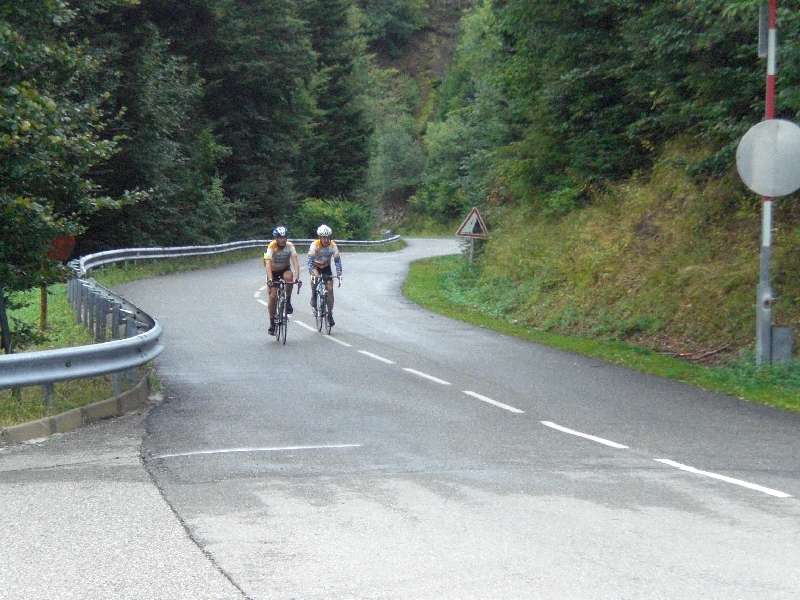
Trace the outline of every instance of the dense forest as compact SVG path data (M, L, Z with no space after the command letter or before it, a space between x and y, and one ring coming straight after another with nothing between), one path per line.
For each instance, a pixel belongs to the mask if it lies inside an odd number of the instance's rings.
M257 0L16 0L0 2L0 285L8 291L23 290L58 278L57 265L46 256L50 241L61 234L77 236L77 253L113 247L215 243L250 237L268 237L274 224L289 223L296 237L308 237L323 218L330 222L339 238L370 236L383 197L408 186L408 180L422 168L421 152L411 116L416 100L413 83L394 69L379 67L373 52L396 53L425 22L420 0Z
M45 256L50 239L65 232L78 236L78 252L131 245L207 243L266 236L274 223L287 222L296 236L306 236L320 219L329 221L339 237L367 236L380 226L404 224L414 230L451 226L473 205L483 209L493 233L470 283L501 315L564 331L644 338L658 346L727 343L740 348L750 334L759 228L759 201L740 184L734 168L735 147L746 130L764 117L764 63L757 54L758 0L679 0L642 3L629 0L288 0L17 0L0 4L0 207L0 279L7 290L26 289L59 276ZM790 197L777 203L775 268L780 320L800 325L800 205ZM780 13L779 117L797 120L800 103L800 3L784 1Z

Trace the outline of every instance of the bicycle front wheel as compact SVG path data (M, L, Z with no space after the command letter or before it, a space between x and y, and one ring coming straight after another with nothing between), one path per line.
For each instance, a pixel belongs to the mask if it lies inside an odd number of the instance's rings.
M288 320L287 316L282 316L280 323L276 327L276 331L277 341L285 345L286 343L288 327Z
M324 294L317 294L316 321L318 332L322 332L324 324L327 320L327 305L326 298Z

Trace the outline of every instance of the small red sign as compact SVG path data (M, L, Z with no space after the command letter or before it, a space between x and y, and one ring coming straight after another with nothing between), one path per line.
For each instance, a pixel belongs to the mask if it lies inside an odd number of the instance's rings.
M62 262L68 260L71 255L75 245L75 240L74 236L68 235L61 235L52 240L51 245L48 251L48 257L53 260L62 261Z

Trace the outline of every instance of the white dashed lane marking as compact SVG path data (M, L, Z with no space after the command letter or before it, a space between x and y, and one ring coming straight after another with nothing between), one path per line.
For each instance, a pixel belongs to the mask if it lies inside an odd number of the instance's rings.
M541 421L542 424L553 429L572 435L580 437L617 449L625 449L629 448L628 446L592 435L583 433L575 430L564 427L550 421Z
M404 371L411 373L418 376L443 385L451 385L451 383L428 374L409 368L403 368Z
M293 320L292 322L312 332L317 331L315 328L308 325L302 322L297 320Z
M792 497L791 495L777 490L727 476L711 472L705 471L673 461L669 459L653 459L657 462L671 466L687 472L708 477L736 485L767 494L779 498L788 498Z
M524 414L524 411L521 410L509 405L499 402L487 397L472 391L463 391L463 393L484 402L495 406L516 414Z
M358 352L364 355L384 363L387 364L396 364L395 361L390 360L380 356L364 350L358 350Z
M342 341L336 338L329 335L325 335L324 338L332 342L336 343L345 347L352 347L352 345L348 343Z
M727 476L702 470L667 459L653 459L657 462L691 473L711 478L780 498L791 498L791 495L781 491ZM201 451L160 455L152 458L164 458L210 454L219 454L241 452L261 452L303 450L330 448L347 448L360 447L360 444L347 444L343 445L319 446L298 446L279 448L239 448ZM592 441L616 449L629 449L629 446L603 438L571 429L557 424L551 421L539 421L544 425L555 430ZM463 393L482 402L489 404L516 414L524 414L524 411L509 405L472 391L464 390ZM452 385L451 383L429 374L410 368L402 368L407 372L441 385ZM357 350L360 354L393 366L396 362L365 350ZM334 337L328 335L322 337L345 347L352 347L352 345ZM268 306L267 302L258 297L267 287L263 286L253 295L261 305ZM292 320L298 325L315 333L317 329L301 321Z

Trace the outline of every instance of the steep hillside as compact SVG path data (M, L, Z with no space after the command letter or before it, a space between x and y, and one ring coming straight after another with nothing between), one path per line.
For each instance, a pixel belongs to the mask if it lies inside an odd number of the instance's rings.
M546 217L534 209L494 206L489 212L496 226L479 263L477 278L461 292L465 303L479 304L499 317L521 321L541 329L594 337L624 339L652 349L692 359L715 361L732 356L753 345L755 323L755 289L759 269L760 202L742 189L733 172L726 178L702 182L692 181L681 164L692 152L685 144L672 144L651 172L595 193L589 206L562 217ZM779 301L774 312L776 323L800 330L800 205L787 201L776 205L773 275Z
M459 22L464 12L474 6L474 0L430 0L426 13L426 25L412 36L409 42L397 57L393 57L387 53L378 53L380 66L395 68L413 79L419 87L420 99L418 113L424 112L425 108L431 104L431 93L441 82L447 73L458 39L458 30Z

